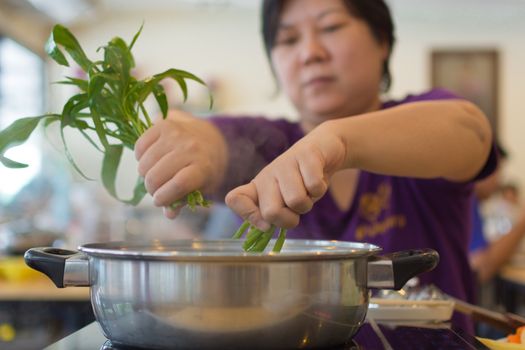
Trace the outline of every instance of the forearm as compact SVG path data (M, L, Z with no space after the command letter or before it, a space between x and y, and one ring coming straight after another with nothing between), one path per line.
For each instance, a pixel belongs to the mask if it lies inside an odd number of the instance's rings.
M214 124L208 121L203 121L203 126L206 130L205 135L207 139L207 143L214 149L210 165L213 168L209 171L214 176L210 176L207 181L208 182L203 189L206 194L213 194L219 191L223 185L227 174L228 165L230 160L230 156L226 138Z
M363 115L330 121L328 127L342 140L346 153L343 168L356 168L389 175L429 178L442 177L457 181L468 180L475 176L485 162L490 150L492 138L489 124L482 112L470 103L458 100L447 100L412 103Z

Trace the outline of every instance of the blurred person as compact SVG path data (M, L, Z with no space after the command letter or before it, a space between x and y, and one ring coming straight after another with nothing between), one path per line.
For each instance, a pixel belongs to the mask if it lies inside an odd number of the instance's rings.
M503 199L505 200L510 204L514 206L519 207L520 203L519 202L519 189L517 185L513 183L503 183L505 184L501 185L500 191Z
M484 202L495 199L498 203L506 201L503 197L501 175L503 166L508 158L508 153L499 143L497 146L501 161L496 170L489 176L475 183L474 194L472 198L472 235L469 259L473 270L479 282L484 284L492 280L496 274L509 260L519 247L521 241L525 235L525 210L522 209L515 220L507 219L510 222L506 230L495 237L492 235L492 239L488 239L486 230L487 214L483 215L481 208ZM514 216L514 213L508 213L508 216ZM513 205L518 205L512 198Z
M522 210L518 218L509 231L491 242L487 242L485 245L474 250L470 253L470 261L472 268L475 272L479 282L483 284L492 280L497 273L510 259L520 246L522 240L525 235L525 210Z

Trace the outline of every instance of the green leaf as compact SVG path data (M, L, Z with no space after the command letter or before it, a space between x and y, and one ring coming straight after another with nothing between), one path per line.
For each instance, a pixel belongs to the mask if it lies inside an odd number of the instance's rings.
M13 167L18 168L28 166L25 164L19 163L4 157L5 152L9 149L18 145L26 141L35 129L40 121L49 116L45 115L41 115L43 116L29 117L18 119L5 129L0 132L0 155L2 156L1 163L8 167Z
M110 81L118 82L119 81L118 77L109 74L99 73L91 75L89 79L87 92L90 100L92 100L101 95L105 85Z
M139 82L131 73L131 69L136 65L131 51L143 29L143 23L129 45L119 37L115 37L104 46L98 48L104 50L103 59L92 61L88 58L75 37L66 27L57 24L53 28L45 47L47 54L60 65L69 66L69 57L80 66L86 74L86 79L68 77L56 83L76 86L81 92L70 97L64 105L61 114L49 114L44 117L46 127L55 121L60 121L60 133L66 156L75 170L85 178L89 179L78 167L67 145L64 133L66 126L75 129L97 149L104 153L102 172L102 182L110 194L123 202L134 205L138 204L147 192L142 178L137 179L132 199L123 200L118 198L115 190L116 176L124 146L133 150L136 141L151 124L149 114L143 103L152 93L164 117L168 114L168 98L165 90L161 83L163 79L173 79L181 89L184 100L188 97L187 80L193 80L200 84L206 85L201 79L185 70L170 69ZM11 147L26 140L37 125L39 120L29 118L18 121L0 133L0 163L10 167L23 167L27 165L9 159L4 156L5 151ZM207 201L200 191L192 191L181 202L191 208L198 206L209 206L211 202ZM90 135L91 131L95 132L101 145ZM214 101L210 94L210 107Z
M144 180L142 177L138 177L134 190L133 196L131 199L122 201L125 203L134 206L138 205L143 198L147 193L147 191L144 184Z
M107 139L106 132L100 115L96 106L97 103L103 103L102 99L95 98L90 100L90 106L92 118L94 124L95 130L98 136L101 143L105 150L109 149L110 145Z
M190 73L185 71L171 68L161 73L153 75L152 77L145 79L143 84L137 86L129 92L131 93L136 92L140 93L138 99L140 102L144 101L147 97L155 88L162 80L169 78L175 80L178 84L181 89L183 96L184 102L187 98L188 92L187 85L185 79L189 79L197 82L202 85L206 86L205 82L196 76Z
M44 120L43 125L45 129L53 123L61 120L61 115L57 114L48 114L45 116L47 116Z
M79 112L85 109L89 106L89 101L88 94L82 93L83 94L78 94L71 97L66 103L63 108L62 113L62 122L63 126L69 126L74 124Z
M111 145L106 151L104 156L102 170L102 182L107 191L116 199L124 203L132 205L137 205L147 193L144 183L144 179L141 177L138 178L134 188L133 198L125 200L119 197L116 192L116 186L115 186L118 168L121 159L123 148L121 145Z
M6 156L0 155L0 163L9 168L17 169L20 168L26 168L29 166L26 164L17 162L5 157Z
M77 127L77 128L84 138L91 144L92 144L95 149L101 152L104 152L94 141L84 130L86 128L81 128ZM77 126L78 124L81 121L77 121Z
M187 98L187 85L185 79L192 80L204 86L207 86L205 82L201 79L193 74L186 71L172 68L162 73L154 75L155 80L161 78L158 81L164 80L162 79L170 78L176 81L181 89L183 93L183 98L185 102ZM210 92L209 95L210 103L209 108L211 109L213 106L213 98Z
M160 79L159 81L169 77L170 78L171 78L177 82L183 94L183 99L184 103L187 99L188 93L187 85L184 79L184 78L181 77L175 74L173 74L171 75Z
M109 46L117 48L117 52L124 58L120 63L129 77L130 69L135 67L135 63L133 55L131 53L129 48L126 43L123 39L119 37L115 37L110 41Z
M158 104L163 116L163 118L166 118L168 110L168 103L167 98L164 87L159 84L154 87L153 92L155 98Z
M94 181L95 180L85 175L83 171L79 168L71 154L67 145L67 143L65 139L64 130L66 126L62 125L62 121L60 131L61 139L63 144L66 157L73 168L85 179L90 181Z
M195 75L186 71L177 69L171 68L162 73L154 75L156 78L157 76L172 77L170 78L179 77L185 79L189 79L197 82L203 85L204 86L206 86L205 82L201 79Z
M126 86L130 76L130 70L134 65L133 59L130 54L125 43L119 38L114 38L108 45L104 47L104 65L105 71L112 73L116 73L118 77L121 82L121 88Z
M129 46L129 51L131 51L133 47L136 42L142 31L144 26L144 22L143 22L140 27L136 34L134 36Z
M54 27L46 45L46 51L50 57L51 57L59 64L67 66L69 65L62 52L58 49L58 45L64 46L64 48L77 64L86 72L88 71L93 64L87 57L74 35L64 26L57 24Z
M87 80L70 77L65 78L69 80L59 81L55 82L55 84L69 85L73 85L78 87L82 92L87 92L88 88L89 85Z
M69 64L66 58L62 52L57 45L54 38L54 33L52 32L45 44L45 52L53 59L59 64L65 66L69 66Z
M118 169L120 162L123 150L122 145L109 145L105 150L102 167L102 173L101 175L103 184L106 189L114 198L119 199L116 193L115 183Z

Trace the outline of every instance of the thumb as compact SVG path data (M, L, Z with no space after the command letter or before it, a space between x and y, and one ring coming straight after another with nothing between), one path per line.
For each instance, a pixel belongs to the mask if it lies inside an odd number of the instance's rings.
M231 209L244 219L248 221L259 229L265 231L269 229L271 225L263 219L258 204L258 196L255 185L252 183L244 185L235 188L226 195L225 202Z
M171 219L175 219L179 214L183 206L182 205L176 208L164 207L163 206L163 211L166 218Z

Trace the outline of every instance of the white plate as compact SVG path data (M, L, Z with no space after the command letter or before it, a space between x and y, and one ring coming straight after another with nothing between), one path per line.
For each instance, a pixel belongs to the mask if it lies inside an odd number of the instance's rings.
M454 309L454 302L449 300L415 300L391 299L371 298L367 314L367 318L377 320L388 320L393 321L397 320L408 321L417 321L440 322L450 320Z

